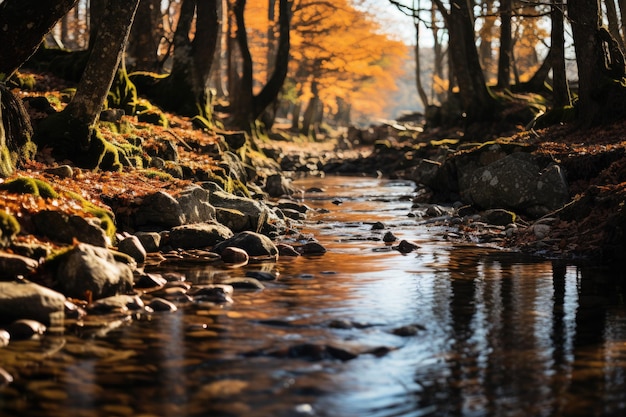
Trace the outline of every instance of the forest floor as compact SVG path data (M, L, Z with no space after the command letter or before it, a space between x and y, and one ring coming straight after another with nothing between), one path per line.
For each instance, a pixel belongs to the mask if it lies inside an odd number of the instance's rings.
M548 236L537 237L529 227L505 241L503 246L544 255L574 259L588 259L598 263L622 261L626 241L626 120L609 125L586 130L564 125L536 131L519 131L511 136L513 141L533 144L536 148L535 152L548 155L565 170L570 188L571 203L541 220L551 226ZM122 206L158 189L174 193L190 182L163 175L155 175L154 170L125 169L120 172L97 172L85 170L75 170L74 175L68 178L53 177L55 187L76 192L96 205L107 207L106 202L116 201L116 211L123 210ZM133 116L125 116L126 121L134 128L131 134L141 137L145 146L150 146L158 136L177 141L181 164L206 170L219 169L217 161L197 150L211 147L217 140L215 134L194 128L189 119L167 113L171 125L167 128L138 123ZM284 154L334 155L343 158L354 158L369 152L368 148L337 150L335 141L303 142L301 138L292 142L269 143L267 147L278 149ZM19 215L25 211L41 210L66 204L65 209L71 210L73 202L47 201L29 196L0 193L0 205L11 214ZM34 92L14 91L22 96L43 95L57 98L50 101L62 107L62 90L68 86L51 76L37 75L37 86ZM65 162L53 160L48 149L40 149L35 160L20 169L15 175L52 180L44 169ZM449 138L450 131L424 131L423 136L430 139ZM103 129L105 136L118 141L124 140L124 135ZM31 112L34 123L42 116ZM35 238L22 234L18 239L27 240Z

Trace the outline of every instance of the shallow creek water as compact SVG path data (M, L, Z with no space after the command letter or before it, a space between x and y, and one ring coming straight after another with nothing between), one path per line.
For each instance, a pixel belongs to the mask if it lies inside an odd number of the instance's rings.
M104 334L77 335L71 332L52 334L39 341L15 342L0 351L0 365L15 375L15 383L0 389L0 416L326 416L330 417L439 416L619 416L626 412L626 311L623 301L623 271L601 271L521 256L492 248L453 244L442 238L443 230L410 217L413 186L410 182L360 178L300 179L299 187L322 186L326 193L304 195L306 205L329 212L310 215L303 232L315 236L329 251L321 256L280 259L276 264L251 265L239 269L223 270L205 266L182 271L191 282L215 282L225 276L243 276L246 271L262 270L280 274L276 281L266 282L264 291L235 290L232 305L186 305L174 313L143 315ZM402 254L380 240L389 229L399 238L419 244L417 252ZM383 221L386 230L372 231L372 222ZM357 355L349 360L344 352Z

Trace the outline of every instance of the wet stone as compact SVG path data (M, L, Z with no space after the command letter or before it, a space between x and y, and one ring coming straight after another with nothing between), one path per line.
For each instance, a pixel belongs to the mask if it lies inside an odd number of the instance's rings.
M412 325L408 325L396 328L392 330L392 333L398 336L405 337L413 336L417 335L419 331L425 330L424 326L416 324L410 324Z
M148 306L153 309L153 311L157 312L161 312L166 311L173 312L177 310L176 305L169 301L165 299L157 297L150 300Z
M8 331L4 330L0 330L0 347L4 347L8 345L10 341L10 334Z
M4 369L0 367L0 387L7 385L13 382L13 376Z
M258 280L259 281L273 281L277 279L278 277L278 273L267 272L263 271L247 271L245 275L247 277L253 278Z
M320 255L325 253L326 252L326 248L319 243L315 242L311 241L313 242L308 242L297 248L298 251L303 255Z
M153 293L151 295L164 298L171 301L182 302L189 302L194 300L187 294L189 288L175 287L171 287L169 288L164 288Z
M388 243L394 242L398 240L396 236L391 232L386 232L384 236L383 237L383 242Z
M372 224L371 230L381 230L385 229L385 227L384 223L380 222L376 222Z
M233 301L231 297L233 290L233 286L216 284L217 285L205 285L192 287L190 294L193 298L194 301L201 302L226 303L232 303Z
M130 256L139 264L143 264L146 260L146 251L138 237L134 236L129 236L120 241L118 245L118 250Z
M223 262L230 264L246 264L249 260L249 256L245 250L240 248L234 247L227 247L222 251L221 256Z
M248 277L233 277L235 278L230 278L222 281L222 284L230 285L234 288L239 289L246 289L261 290L265 288L265 287L261 282L256 279Z
M139 276L136 280L134 284L135 288L154 288L164 286L168 281L159 274L149 273L144 273Z
M44 334L46 330L46 326L39 322L34 320L25 319L21 319L13 322L6 329L10 335L10 338L14 340L26 340L39 337Z
M402 253L409 253L414 251L418 249L420 247L419 246L413 243L409 242L405 240L402 240L399 244L398 246L394 247L394 249L395 249Z
M140 297L127 295L119 295L98 300L88 306L88 311L93 314L104 314L117 312L122 313L129 311L134 311L143 309L145 306Z
M292 246L287 244L281 243L280 243L276 245L278 249L279 252L279 256L291 256L295 257L300 256L300 253Z

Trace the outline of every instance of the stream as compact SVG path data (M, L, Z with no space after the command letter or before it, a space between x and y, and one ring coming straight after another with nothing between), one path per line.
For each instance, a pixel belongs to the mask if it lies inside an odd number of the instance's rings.
M445 238L445 229L409 216L415 185L408 181L350 177L298 179L299 188L322 187L325 192L303 194L303 202L316 211L308 216L302 235L314 237L329 250L323 255L283 258L277 262L230 269L203 266L167 271L184 274L192 283L213 283L224 277L243 277L246 272L262 271L278 275L275 281L264 281L264 290L235 289L231 305L186 304L173 313L143 314L133 320L121 320L109 332L52 332L40 340L13 342L0 351L0 366L12 372L16 381L0 389L0 416L111 416L380 417L403 416L620 416L626 414L626 308L624 304L624 272L580 267L560 261L540 259L486 246L453 243ZM420 246L415 252L402 253L381 240L386 231ZM373 222L383 222L385 229L372 230Z

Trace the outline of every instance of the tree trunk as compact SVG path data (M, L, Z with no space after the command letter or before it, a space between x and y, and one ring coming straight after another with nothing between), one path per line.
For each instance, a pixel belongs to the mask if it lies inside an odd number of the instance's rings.
M238 47L238 51L241 57L242 74L238 81L237 92L237 96L233 98L235 105L233 123L239 128L245 130L249 130L251 124L254 120L253 85L253 66L252 57L249 49L244 16L246 4L246 0L236 0L235 4L233 9L236 23L236 38Z
M512 14L512 0L500 0L500 44L498 66L497 88L505 89L510 87L510 78L512 51L512 28L511 24Z
M571 104L571 98L566 75L564 44L564 25L563 0L553 0L553 4L551 12L552 29L551 32L551 45L550 54L547 59L550 59L553 73L553 99L555 107L563 107Z
M578 110L578 119L583 126L593 125L601 109L600 102L603 98L596 96L605 78L602 69L604 59L602 46L597 35L600 22L600 12L598 0L568 0L568 14L571 22L578 69L579 85L578 93L579 97L577 106Z
M300 116L302 107L302 103L301 101L297 101L294 105L291 114L292 112L292 122L291 131L296 132L300 131Z
M173 111L186 116L200 116L207 119L207 122L212 123L212 106L208 84L219 31L219 24L217 10L217 0L183 0L174 37L174 53L171 74L160 81L151 89L147 93L155 102L165 109ZM196 29L193 41L189 38L195 14L196 18Z
M608 23L608 30L612 37L618 42L623 53L624 51L624 43L619 30L620 25L618 20L616 6L614 0L604 0L606 11L606 15Z
M223 43L225 38L227 43L229 40L225 35L227 34L225 21L226 17L226 5L224 4L225 0L218 0L217 4L217 8L219 27L213 62L211 67L210 84L215 90L218 97L225 97L227 93L224 83L224 78L223 65L226 61L224 52Z
M249 48L244 16L246 0L237 0L233 8L237 26L236 36L239 52L241 56L242 74L237 87L237 95L231 103L231 109L233 113L232 123L240 129L249 130L253 122L258 119L265 109L276 100L284 83L288 70L290 39L291 2L287 0L279 0L279 38L274 69L266 84L257 95L253 95L253 63Z
M269 75L273 72L274 68L274 62L276 57L275 38L275 27L276 21L275 10L276 0L268 0L268 17L267 42L268 46L267 51L267 74L268 80L265 82L269 81Z
M10 78L19 68L37 49L46 35L56 23L60 19L75 6L78 0L57 0L53 1L29 0L4 0L0 5L0 58L0 81Z
M100 24L100 29L93 44L93 48L83 75L77 87L76 93L64 111L87 126L93 126L97 121L123 55L124 49L129 35L130 29L139 0L109 0L101 20L107 24Z
M626 25L626 0L618 0L619 7L620 13L620 22L622 22L621 32L621 36L620 38L623 45L626 45L626 30L624 29L624 25Z
M162 16L160 8L161 0L141 0L138 7L131 31L127 48L126 49L128 64L132 70L147 71L158 71L159 67L158 48L163 30L161 20Z
M416 43L414 47L415 61L415 71L416 85L417 91L423 106L424 111L428 108L429 104L428 97L422 83L421 74L420 44L420 21L414 17L414 24L416 36Z
M106 9L103 13L100 28L94 41L86 68L73 98L62 112L51 116L39 123L33 139L38 144L52 147L55 155L58 159L70 159L78 166L90 169L96 168L117 170L121 169L118 152L115 147L102 138L94 128L120 63L129 34L132 22L139 0L108 0Z
M493 45L493 39L496 38L495 31L496 14L494 9L493 0L484 0L481 2L483 17L483 24L480 29L479 36L480 43L479 46L479 56L482 67L487 79L496 74L493 72L493 53L492 49Z
M474 39L473 18L467 0L451 0L450 11L447 11L441 0L434 0L440 11L444 16L449 34L449 54L455 77L458 82L460 101L468 123L484 121L493 118L494 100L489 93L479 59Z
M319 102L318 91L318 86L316 81L313 81L311 87L311 92L313 96L309 101L304 113L303 118L301 132L303 135L308 136L311 132L311 127L313 124L316 113L316 110Z

